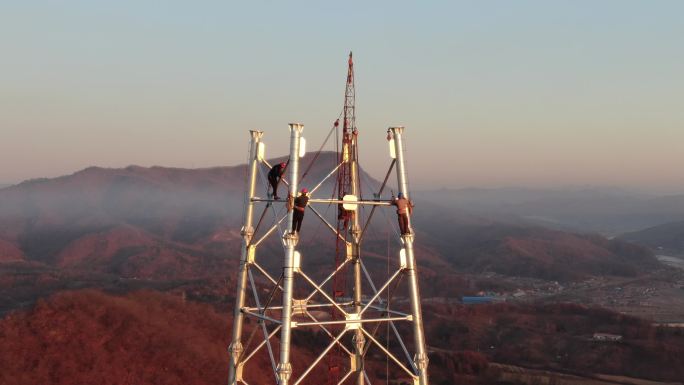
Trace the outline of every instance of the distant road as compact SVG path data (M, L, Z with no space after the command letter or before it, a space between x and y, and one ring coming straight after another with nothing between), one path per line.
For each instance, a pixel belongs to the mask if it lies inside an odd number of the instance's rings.
M669 266L677 268L684 270L684 259L678 257L662 255L656 255L656 258L661 262Z
M674 328L684 328L684 323L655 323L652 325L657 326L667 327Z

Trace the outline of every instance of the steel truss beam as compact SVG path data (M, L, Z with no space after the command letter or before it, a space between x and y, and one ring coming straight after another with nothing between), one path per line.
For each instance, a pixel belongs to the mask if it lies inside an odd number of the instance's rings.
M312 189L311 188L310 194L313 195L318 188L320 188L324 182L332 176L345 162L341 162L328 174Z
M413 317L409 316L399 317L388 317L372 318L353 320L338 320L328 321L306 322L297 322L293 321L293 325L298 327L301 326L333 325L348 325L368 323L386 322L397 321L411 321Z
M309 204L313 203L330 204L348 204L376 206L390 206L392 201L386 200L382 200L348 201L336 199L312 198L308 200ZM253 197L250 202L284 203L288 202L284 200L276 200L267 198Z
M293 385L298 385L313 369L330 350L333 346L334 347L337 343L347 331L346 329L341 332L338 335L319 355L314 361L303 373L295 382Z
M309 205L309 209L314 212L315 215L333 232L338 238L344 242L346 242L346 241L343 236L339 233L337 229L330 224L314 207L310 206Z
M364 329L360 328L363 333L381 350L393 361L404 371L413 378L417 378L416 374L414 373L403 365L400 360L399 360L376 339L369 333Z
M276 371L276 363L272 348L268 331L266 326L264 322L259 322L263 333L272 367L274 375ZM254 299L258 308L259 308L261 314L265 314L266 308L262 308L261 305L256 287L251 270L248 270L250 284L252 288ZM276 288L278 285L276 282Z
M394 322L390 321L389 324L406 357L407 361L410 365L414 372L418 372L411 358L411 356ZM391 314L402 316L409 316L408 314L388 309L388 305L383 306L372 306L370 302L367 303L363 305L370 306L376 310L386 313ZM365 276L372 289L375 294L379 293L371 277L366 268L364 263L362 261L361 265L365 274ZM383 305L382 298L379 298L379 302Z

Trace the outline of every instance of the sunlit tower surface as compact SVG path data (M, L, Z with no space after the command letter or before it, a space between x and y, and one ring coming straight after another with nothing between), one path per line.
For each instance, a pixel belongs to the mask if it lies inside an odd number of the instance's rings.
M288 200L278 200L257 196L257 186L271 166L265 158L264 133L256 130L250 131L250 141L242 242L230 353L229 384L260 384L259 375L270 370L273 384L368 384L404 380L420 385L428 385L428 361L424 336L416 266L413 249L414 233L398 234L399 255L387 256L388 268L393 267L380 279L364 265L361 245L376 210L385 210L392 216L391 200L382 196L392 171L396 170L397 192L409 197L408 184L404 166L403 127L391 127L387 130L390 164L383 182L368 200L362 194L358 154L358 132L355 119L355 95L353 59L349 54L341 133L337 119L328 135L338 134L337 163L309 192L308 221L319 219L335 239L334 263L329 272L314 271L306 265L307 250L299 248L299 234L293 233L291 204L301 188L300 181L305 178L328 140L322 145L305 171L301 173L300 160L304 155L303 124L289 123L290 145L288 167L283 182L288 188ZM292 347L298 346L295 330L316 331L321 341L314 343L313 357L304 365L294 357ZM272 253L257 254L258 248L268 237L280 235L284 254L279 272L271 273L264 267L266 260L274 260ZM376 364L380 355L385 357L382 364L387 366L385 378L368 375L369 364ZM332 219L318 208L333 205L338 209ZM318 197L326 184L332 188L332 196ZM263 210L255 226L254 213L259 207ZM405 296L394 303L391 298L399 291ZM264 219L272 213L269 225ZM267 360L270 367L262 367Z

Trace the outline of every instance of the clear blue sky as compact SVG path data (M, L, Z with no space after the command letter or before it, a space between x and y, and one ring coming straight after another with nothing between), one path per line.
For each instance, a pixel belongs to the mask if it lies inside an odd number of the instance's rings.
M354 50L357 80L357 122L362 134L362 158L373 173L381 173L387 162L385 132L388 125L405 124L413 187L611 185L684 189L684 1L543 1L345 2L111 1L22 1L0 2L0 183L66 174L91 165L119 168L130 164L193 167L236 164L245 161L248 128L265 130L269 156L285 154L288 121L304 122L310 150L317 146L342 108L347 51Z

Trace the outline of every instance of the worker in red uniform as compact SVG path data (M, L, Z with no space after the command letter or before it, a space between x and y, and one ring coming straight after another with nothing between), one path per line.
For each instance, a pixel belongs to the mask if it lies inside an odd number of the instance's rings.
M410 234L409 214L412 214L412 210L414 206L412 201L409 200L403 196L403 193L399 193L397 197L392 199L391 204L397 207L398 222L400 229L402 235Z
M279 199L277 191L280 181L285 171L287 166L287 162L282 162L272 167L268 174L268 180L272 189L273 193L273 199L277 200Z
M300 195L294 199L293 209L294 209L293 217L292 230L293 233L299 233L303 219L306 207L308 203L309 198L307 189L303 188Z

